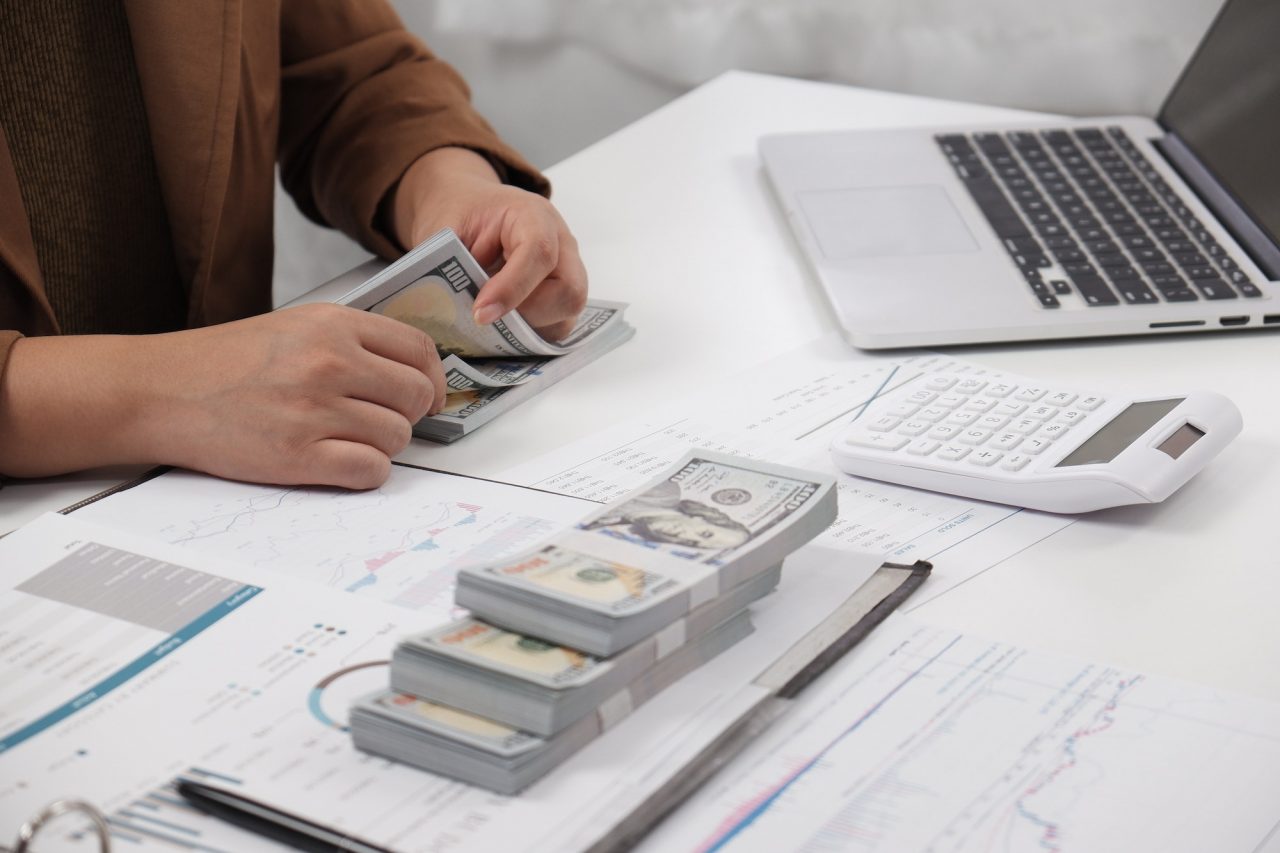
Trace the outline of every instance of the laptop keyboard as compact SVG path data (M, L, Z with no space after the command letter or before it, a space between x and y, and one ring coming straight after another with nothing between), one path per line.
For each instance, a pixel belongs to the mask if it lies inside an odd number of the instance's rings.
M938 135L936 140L1008 251L1042 306L1051 309L1061 307L1060 297L1075 292L1090 306L1262 297L1260 289L1244 273L1119 127Z

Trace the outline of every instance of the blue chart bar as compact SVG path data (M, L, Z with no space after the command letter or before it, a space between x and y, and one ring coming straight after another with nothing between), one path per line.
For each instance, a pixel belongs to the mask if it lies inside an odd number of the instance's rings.
M236 592L122 668L59 707L0 740L0 755L91 704L165 658L200 633L213 625L262 591L258 586L241 586Z

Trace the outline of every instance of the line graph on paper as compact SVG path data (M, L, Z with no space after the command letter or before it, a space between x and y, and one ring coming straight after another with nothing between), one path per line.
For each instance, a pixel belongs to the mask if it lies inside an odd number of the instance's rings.
M394 466L391 478L379 489L356 493L338 489L259 486L218 480L186 472L172 472L86 507L81 514L139 534L224 557L241 565L265 568L324 585L443 616L452 615L454 577L459 566L514 554L579 519L592 506L584 501L494 483Z
M994 853L1000 851L1256 850L1280 819L1280 710L1277 706L1099 665L1044 654L894 619L787 716L684 808L648 849L714 851L930 851L934 853Z

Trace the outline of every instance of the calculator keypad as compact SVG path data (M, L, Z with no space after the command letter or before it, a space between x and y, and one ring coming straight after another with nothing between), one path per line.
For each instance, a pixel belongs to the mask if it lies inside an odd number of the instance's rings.
M1087 420L1088 414L1105 404L1105 398L1035 385L1021 385L1005 379L937 374L921 378L900 390L896 398L844 437L844 441L853 446L903 453L947 466L988 468L1011 472L1018 472Z

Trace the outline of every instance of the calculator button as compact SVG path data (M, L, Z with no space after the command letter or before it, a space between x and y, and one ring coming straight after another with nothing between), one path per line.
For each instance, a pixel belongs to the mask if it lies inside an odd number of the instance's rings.
M969 378L962 381L955 387L958 392L969 394L976 394L988 385L986 381L973 378Z
M1006 456L1000 464L1001 469L1012 471L1017 471L1022 469L1033 457L1020 453Z
M993 412L1011 417L1015 417L1021 414L1027 409L1027 404L1004 401L999 403L993 408Z
M1047 393L1047 389L1035 387L1024 387L1015 394L1015 398L1027 402L1034 402L1038 401Z
M908 418L914 415L920 410L921 406L917 404L908 402L904 402L896 405L889 409L886 414L902 418Z
M961 445L949 444L943 447L938 453L938 457L950 461L957 461L963 458L970 453L970 448Z
M1022 441L1023 437L1017 433L1007 432L996 434L989 445L993 448L1000 450L1010 450L1017 446Z
M1057 422L1053 422L1045 425L1036 435L1038 437L1053 440L1066 433L1069 428L1068 424Z
M1026 417L1044 421L1048 420L1057 414L1058 410L1054 407L1046 405L1034 406L1026 412Z
M937 394L926 389L918 389L907 396L907 401L921 405L927 405L934 402L937 397Z
M958 410L953 412L945 419L944 423L960 426L967 426L979 417L979 413L971 411L962 410Z
M924 384L926 388L936 391L945 391L950 389L957 382L956 378L948 376L931 376Z
M1056 406L1067 406L1074 402L1079 396L1069 392L1056 392L1049 395L1044 401Z
M1075 424L1080 422L1086 418L1085 413L1077 409L1070 409L1059 413L1055 419L1055 422L1061 422L1071 424Z
M943 423L936 425L929 433L929 438L941 441L948 441L954 439L960 432L962 427Z
M976 451L968 457L968 461L973 464L986 467L992 465L1001 459L1003 454L993 450L985 449Z
M986 441L992 434L992 430L977 428L965 430L959 437L959 442L970 445L979 445Z
M986 388L986 395L999 398L1005 398L1016 389L1017 386L1007 383L997 382L990 385Z
M957 408L967 401L967 397L955 394L943 394L933 401L934 405L951 409Z
M867 425L867 429L872 431L883 432L891 431L901 423L901 418L886 415L877 418Z
M930 406L921 409L915 416L915 420L923 420L931 422L935 422L940 420L949 414L949 410L934 406Z
M1105 402L1104 398L1093 396L1085 396L1076 401L1076 408L1092 411Z
M1038 455L1051 445L1051 441L1045 438L1033 437L1025 440L1019 449L1025 454Z
M995 406L997 401L991 398L985 397L975 397L965 404L964 409L971 411L985 413Z
M845 438L845 443L859 447L894 451L900 449L909 443L910 439L906 437L883 433L863 433Z
M920 456L926 456L932 453L942 445L939 442L927 439L920 439L911 443L906 449L909 454Z
M1023 435L1032 433L1039 429L1042 424L1042 421L1032 418L1022 418L1011 425L1010 429L1015 432Z
M896 431L898 434L913 437L921 435L929 430L933 425L928 422L917 420L910 420L903 423Z

